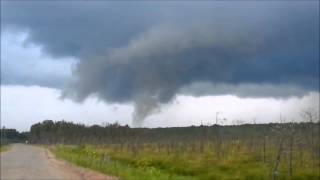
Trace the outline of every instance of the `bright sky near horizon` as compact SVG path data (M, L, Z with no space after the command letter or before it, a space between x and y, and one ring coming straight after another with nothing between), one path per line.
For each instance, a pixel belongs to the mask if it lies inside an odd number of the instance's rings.
M319 109L319 1L299 2L236 2L236 5L227 2L142 2L45 2L1 1L1 126L27 131L32 124L46 119L74 121L89 125L118 122L132 126L159 127L215 124L216 112L220 112L218 118L227 120L222 124L233 124L240 121L262 123L279 121L280 114L288 121L301 121L300 112L304 109Z

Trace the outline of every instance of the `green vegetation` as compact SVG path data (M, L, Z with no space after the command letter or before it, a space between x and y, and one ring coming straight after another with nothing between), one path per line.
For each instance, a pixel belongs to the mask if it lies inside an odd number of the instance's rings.
M181 144L176 145L175 148L167 147L160 147L154 144L141 144L138 151L135 151L130 144L122 145L118 144L110 145L55 145L52 149L58 158L63 158L81 166L97 170L104 173L121 177L123 179L143 179L147 180L156 179L191 179L212 180L217 179L221 180L228 179L271 179L277 152L277 148L269 144L266 153L265 162L258 149L252 149L236 142L223 143L223 154L219 157L214 149L216 149L214 144L206 144L203 151L195 151L192 146L183 148ZM319 179L319 161L313 166L311 156L307 151L297 151L293 154L294 164L292 168L292 179ZM278 179L290 179L289 166L289 155L284 155L279 167Z
M242 180L249 179L311 179L320 179L319 124L311 122L305 123L248 124L233 126L209 126L169 128L131 128L114 124L103 127L95 125L90 127L63 121L57 122L45 121L32 126L30 134L31 142L52 145L52 150L58 158L65 159L79 165L129 180L143 179L147 180L158 179L191 179L212 180L217 179L221 180L234 179Z
M15 129L8 129L4 127L0 129L1 140L0 143L2 145L4 145L12 143L17 143L26 142L24 141L28 140L29 133L27 132L23 132L21 133L19 132Z
M320 176L320 151L319 122L317 116L307 112L303 116L307 122L299 123L241 124L243 125L222 126L218 125L164 128L132 128L115 124L109 124L103 127L95 125L89 126L62 121L55 122L48 120L32 125L30 133L30 142L49 145L58 158L65 159L79 165L128 180L156 180L177 179L186 180L190 179L209 180L232 180L236 179L241 180L251 179L268 180L293 179L297 180L301 179L318 180Z
M8 145L4 145L0 144L0 152L3 152L9 150L10 147Z
M0 152L8 151L10 148L10 144L13 143L17 143L26 142L24 141L28 140L28 132L23 132L21 133L19 132L15 129L7 129L4 127L0 129L0 136L1 134L0 143Z
M150 166L140 166L143 164L136 166L133 164L127 163L123 161L119 161L114 159L110 159L110 157L105 155L105 153L97 153L94 147L85 146L87 147L81 146L68 146L60 145L54 148L53 147L53 151L57 156L58 158L62 158L70 161L76 164L81 166L99 171L107 174L117 176L122 178L120 179L132 179L151 180L162 179L160 180L173 179L181 180L196 179L189 176L175 174L171 174L161 169ZM101 152L104 149L100 149Z

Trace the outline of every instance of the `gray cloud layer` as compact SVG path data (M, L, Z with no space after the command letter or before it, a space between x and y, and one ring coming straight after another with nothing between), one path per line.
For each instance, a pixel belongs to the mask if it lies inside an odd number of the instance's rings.
M43 50L53 56L80 56L96 54L107 49L125 45L130 38L152 24L154 19L158 19L156 8L151 8L149 3L131 3L97 2L62 1L58 2L48 1L43 2L37 1L28 1L26 2L1 2L2 6L2 11L1 25L4 30L8 28L22 29L29 32L30 37L29 41L39 44L43 46Z
M319 1L310 2L199 2L177 3L173 2L157 3L138 2L140 3L91 2L19 3L3 3L2 23L4 30L15 28L28 30L30 37L29 41L43 45L44 51L53 56L73 56L80 59L75 69L73 78L64 90L63 97L69 97L81 101L93 94L108 102L135 102L135 119L142 119L154 111L160 104L169 102L178 93L205 94L209 92L195 87L196 83L217 84L218 88L212 88L211 94L222 94L221 90L225 88L225 93L231 93L243 96L285 96L301 94L310 91L318 91L319 87ZM268 91L261 91L262 87L267 87ZM241 90L229 90L235 87Z
M36 85L44 87L63 88L66 77L70 77L72 64L76 60L69 58L64 58L58 61L55 59L51 58L44 54L42 54L40 49L36 46L22 46L26 37L26 34L7 33L3 33L1 39L1 84L16 85L23 85L25 86Z

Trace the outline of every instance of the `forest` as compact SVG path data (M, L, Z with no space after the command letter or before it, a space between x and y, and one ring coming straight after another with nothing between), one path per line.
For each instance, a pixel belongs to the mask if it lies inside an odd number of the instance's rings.
M47 145L57 157L68 160L76 164L126 179L256 179L319 179L320 156L319 151L319 122L311 119L310 121L295 123L290 122L286 123L252 124L221 126L216 124L209 126L172 127L166 128L131 128L127 126L122 126L117 123L100 126L96 125L90 126L63 121L56 121L48 120L32 125L29 139L31 143Z
M21 132L21 133L15 129L8 129L4 127L0 128L0 152L8 150L8 145L12 143L23 143L29 139L29 132Z
M24 142L29 139L29 132L20 132L15 129L9 128L11 129L8 129L4 127L3 126L0 130L1 138L1 145L12 143Z

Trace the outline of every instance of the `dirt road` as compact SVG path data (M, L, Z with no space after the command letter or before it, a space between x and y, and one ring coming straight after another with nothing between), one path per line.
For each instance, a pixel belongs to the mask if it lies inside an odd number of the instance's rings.
M43 148L35 146L22 144L12 144L9 151L0 154L1 161L1 180L63 180L77 180L79 179L84 180L89 179L98 180L113 180L117 178L107 176L90 170L74 166L69 163L60 160L56 160L51 153L47 150Z

